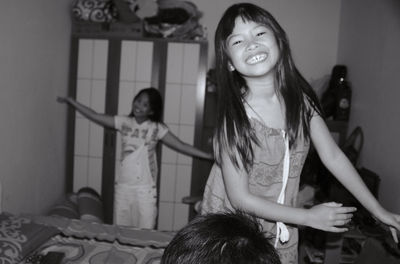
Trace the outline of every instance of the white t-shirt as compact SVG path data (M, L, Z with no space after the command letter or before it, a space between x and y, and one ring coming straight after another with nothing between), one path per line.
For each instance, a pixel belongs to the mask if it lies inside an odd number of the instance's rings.
M122 116L114 116L114 126L121 134L122 145L121 152L122 150L121 157L122 161L130 154L131 154L144 145L147 148L149 160L149 166L154 180L156 180L158 169L157 170L156 148L158 141L164 137L167 133L169 131L167 126L163 123L159 123L148 120L140 124L139 125L134 117Z

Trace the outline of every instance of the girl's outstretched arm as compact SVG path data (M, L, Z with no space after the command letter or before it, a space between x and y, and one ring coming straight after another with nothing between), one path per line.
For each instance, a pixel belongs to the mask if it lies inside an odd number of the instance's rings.
M400 215L393 214L382 207L370 191L361 178L357 171L333 139L328 128L323 119L317 115L312 117L310 125L310 132L312 141L323 163L332 174L352 193L363 206L382 222L390 226L395 241L397 242L397 237L394 228L400 231Z
M161 139L162 142L173 149L184 154L200 158L211 160L213 160L213 155L210 153L208 153L194 147L193 146L182 141L171 132L169 130L166 135Z
M78 102L72 98L70 97L57 97L57 101L61 103L66 103L84 116L90 120L100 125L105 127L114 128L114 117L109 115L101 114L100 114L96 112L90 108Z
M352 213L357 209L353 207L344 207L340 204L334 203L326 203L315 206L310 209L298 208L288 206L279 204L264 197L252 194L249 189L248 175L243 169L239 169L233 165L228 155L223 154L221 167L225 185L229 199L233 207L255 215L261 218L286 223L308 226L318 229L331 232L344 232L348 230L344 225L348 223L352 217ZM240 168L244 167L239 164Z

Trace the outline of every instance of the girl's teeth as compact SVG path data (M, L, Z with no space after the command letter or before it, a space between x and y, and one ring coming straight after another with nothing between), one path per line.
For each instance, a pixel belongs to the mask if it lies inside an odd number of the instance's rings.
M247 60L247 63L252 64L258 63L259 62L265 59L266 58L266 54L259 54L257 55L256 55L252 57Z

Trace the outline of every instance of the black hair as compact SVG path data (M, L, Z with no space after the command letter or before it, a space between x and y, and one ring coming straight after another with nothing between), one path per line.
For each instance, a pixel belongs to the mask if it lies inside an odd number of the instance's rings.
M257 222L256 218L240 211L236 212L213 213L197 216L176 234L172 240L166 248L162 257L161 264L261 264L281 264L280 260L276 250L272 245L270 238L266 237L262 230L261 225Z
M239 167L239 160L243 165L244 169L248 172L252 166L254 157L252 143L257 143L257 139L251 126L243 104L244 99L248 92L248 87L244 78L236 71L229 71L228 66L230 59L227 53L226 40L235 27L235 21L239 16L245 21L252 21L266 26L271 29L276 39L280 55L276 67L275 80L276 84L276 92L283 99L286 109L286 128L289 138L290 148L301 133L307 140L309 136L309 121L314 110L322 116L321 108L315 93L296 67L292 58L288 39L284 30L269 12L253 4L247 3L241 3L230 6L223 15L216 29L215 38L216 69L218 96L218 119L214 140L214 150L217 163L221 163L221 149L225 150L235 166Z
M149 115L149 119L152 121L156 122L160 122L161 121L163 106L163 102L162 97L160 93L157 89L153 87L148 87L150 88L145 88L139 91L133 99L132 103L133 102L141 95L144 93L148 95L151 111L152 109L152 114ZM129 115L129 117L134 117L134 113L133 109L132 109Z

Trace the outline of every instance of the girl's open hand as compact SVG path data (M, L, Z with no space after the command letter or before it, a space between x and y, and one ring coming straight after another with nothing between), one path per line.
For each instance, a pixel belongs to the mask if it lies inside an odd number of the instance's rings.
M358 209L354 207L343 207L342 204L332 202L316 205L309 209L309 218L306 224L311 227L325 231L332 232L343 232L348 231L348 228L344 227L343 226L350 222L353 216L353 212L354 212Z
M394 214L385 210L384 212L376 216L381 222L389 226L390 231L393 238L396 243L398 243L398 239L397 232L399 232L400 230L400 215Z

